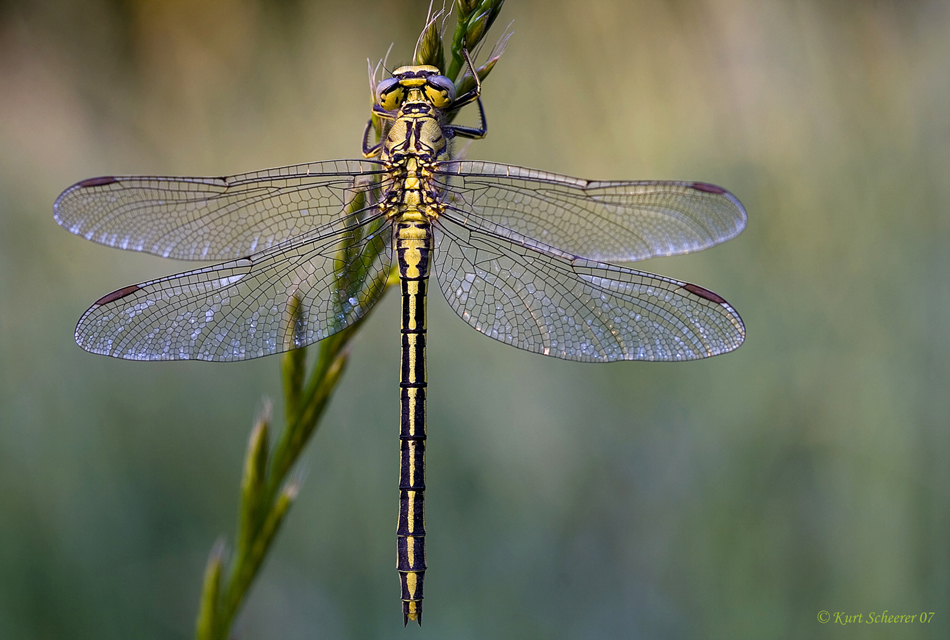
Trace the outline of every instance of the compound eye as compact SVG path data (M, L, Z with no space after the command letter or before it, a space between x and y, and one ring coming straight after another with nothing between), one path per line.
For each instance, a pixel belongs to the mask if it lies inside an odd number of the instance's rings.
M427 77L424 89L427 98L435 108L443 109L449 107L454 101L456 97L456 91L455 84L447 77L439 75Z
M405 97L405 89L400 84L398 78L390 78L380 82L377 86L376 91L376 102L384 109L388 111L395 111L400 107Z

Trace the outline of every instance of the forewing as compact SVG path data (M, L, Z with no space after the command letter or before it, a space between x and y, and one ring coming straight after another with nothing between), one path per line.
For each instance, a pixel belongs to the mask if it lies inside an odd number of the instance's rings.
M645 181L589 181L562 175L489 162L454 161L442 164L436 175L445 190L447 203L463 217L467 226L513 237L528 237L571 254L598 261L624 262L701 250L736 236L746 225L746 213L737 198L718 186L697 182Z
M359 227L314 241L301 241L241 259L124 288L102 298L81 317L76 330L76 342L87 351L132 360L181 360L192 359L216 361L244 360L305 346L335 333L361 318L382 294L391 266L391 224L379 214ZM290 309L295 307L296 313L292 320Z
M341 227L347 205L359 196L372 198L387 182L379 162L342 160L290 166L219 178L157 177L102 177L82 181L64 191L54 203L54 217L59 224L74 233L101 244L183 260L225 260L241 258L260 252L296 236L318 230L331 233Z
M439 218L436 234L435 270L443 295L459 316L475 329L502 342L533 352L569 360L600 362L623 360L677 361L703 358L731 351L743 343L745 331L741 318L729 304L717 295L698 286L642 272L578 258L538 244L467 228L447 212Z

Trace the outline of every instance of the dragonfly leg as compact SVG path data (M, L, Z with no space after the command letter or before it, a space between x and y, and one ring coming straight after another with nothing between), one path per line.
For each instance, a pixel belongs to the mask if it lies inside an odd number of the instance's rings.
M450 110L455 110L476 100L480 97L481 89L480 80L474 66L467 49L463 49L462 52L468 66L470 72L475 81L476 85L473 89L458 97L451 105Z
M373 128L373 120L369 119L363 133L362 142L362 155L366 158L378 156L382 148L382 140L374 145L370 145L368 141L370 132Z
M479 109L480 123L480 127L474 127L462 125L448 125L445 128L451 131L455 136L472 139L481 139L485 137L487 133L487 121L481 100L478 98L476 99Z
M467 49L463 49L462 52L468 66L469 71L474 79L476 84L475 88L459 97L453 102L450 108L453 111L474 101L477 102L479 109L480 123L480 127L474 127L462 125L450 125L446 127L449 130L456 136L472 139L480 139L485 137L487 133L487 122L484 110L483 105L480 99L481 85L478 75Z
M362 141L362 153L364 157L369 158L379 155L383 145L383 140L371 146L368 141L370 131L373 127L373 121L371 117L364 130ZM374 115L381 119L394 120L397 118L397 114L383 109L380 105L374 104L372 110Z

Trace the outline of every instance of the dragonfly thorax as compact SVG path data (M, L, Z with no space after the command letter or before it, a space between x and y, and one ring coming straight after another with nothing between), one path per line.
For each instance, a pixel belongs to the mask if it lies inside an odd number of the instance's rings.
M394 162L400 156L411 156L431 161L447 160L448 144L441 125L441 113L423 103L406 104L387 132L381 153L381 161L386 162ZM424 111L410 108L418 104L429 108Z
M428 66L411 66L397 69L393 77L380 83L376 88L377 113L388 112L383 120L392 122L384 130L382 143L378 148L380 160L389 171L393 185L385 196L382 207L388 217L408 221L424 222L438 217L443 208L432 180L435 165L449 159L448 132L443 126L442 109L449 107L456 98L454 82L441 75L437 68Z
M435 220L440 215L444 208L432 183L433 163L428 157L401 153L392 157L390 161L390 170L393 181L393 186L386 195L381 207L388 217L419 222Z

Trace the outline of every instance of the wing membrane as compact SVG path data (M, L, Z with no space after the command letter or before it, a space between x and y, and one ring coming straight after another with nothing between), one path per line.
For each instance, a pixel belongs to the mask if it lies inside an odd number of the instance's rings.
M703 358L731 351L743 343L745 330L740 317L724 300L700 287L655 275L578 258L535 243L519 242L504 229L505 236L465 227L449 212L439 217L436 239L435 270L443 294L457 314L476 330L514 347L569 360L600 362L622 360L672 361Z
M745 227L746 214L740 202L726 190L706 183L642 181L589 181L562 175L489 162L455 161L442 164L436 178L451 192L448 204L456 208L469 228L488 230L495 234L534 238L544 244L587 259L608 262L624 262L701 250L734 237Z
M230 260L248 256L315 229L332 230L343 217L345 208L358 194L379 190L387 180L380 163L357 160L342 160L297 165L219 178L149 177L106 177L82 181L63 192L54 205L54 216L58 223L70 231L100 244L172 258L190 260Z
M76 330L76 342L83 348L92 352L131 360L174 360L193 359L217 361L243 360L271 354L316 342L339 331L362 317L381 295L391 267L391 224L380 214L360 226L314 241L308 240L288 244L242 259L123 288L101 299L82 316ZM291 322L289 306L296 305L298 316Z

